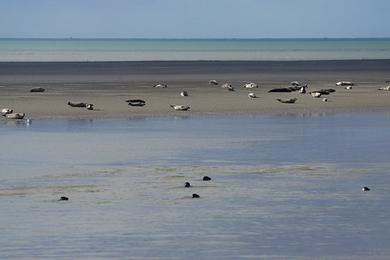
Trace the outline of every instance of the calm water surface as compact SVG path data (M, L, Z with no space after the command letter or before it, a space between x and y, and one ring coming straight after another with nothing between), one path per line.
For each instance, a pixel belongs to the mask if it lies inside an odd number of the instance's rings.
M334 60L357 59L390 59L390 39L367 39L0 39L0 61L126 61L159 60Z
M30 259L35 258L104 259L311 259L388 259L390 255L390 171L390 114L344 114L340 115L297 116L177 117L122 120L34 120L31 125L0 120L0 258ZM205 174L213 178L210 183L200 180ZM372 187L371 192L361 192L362 185ZM69 202L56 201L61 196L69 196ZM186 180L194 186L188 189L182 187ZM191 193L198 193L202 198L192 200Z

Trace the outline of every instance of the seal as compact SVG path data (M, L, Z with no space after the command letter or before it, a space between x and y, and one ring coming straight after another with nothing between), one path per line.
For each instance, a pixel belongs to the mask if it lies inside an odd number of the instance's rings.
M180 91L180 96L185 97L186 97L188 96L188 92L186 91L182 91L181 93Z
M160 83L153 86L155 88L166 88L169 86L166 84Z
M254 93L249 93L248 96L250 98L257 98L256 94Z
M181 111L186 111L190 109L190 108L189 106L179 105L170 105L174 110Z
M217 80L211 80L210 79L209 84L214 85L218 85L219 84Z
M285 103L292 104L296 102L297 100L297 98L287 99L281 99L279 98L276 100L282 103Z
M339 81L341 82L337 82L336 85L337 86L353 86L354 84L354 83L347 81Z
M129 99L131 100L127 100L125 101L129 104L127 105L139 107L145 106L146 102L144 100L138 99Z
M65 196L61 196L59 200L60 201L68 201L69 199L69 198Z
M234 89L232 85L228 83L225 83L220 87L226 89L230 91L234 91Z
M87 105L87 103L81 102L73 102L69 101L67 104L72 107L81 107L79 108L83 107L86 107Z
M41 87L38 87L30 89L30 92L44 92L45 90L45 89Z

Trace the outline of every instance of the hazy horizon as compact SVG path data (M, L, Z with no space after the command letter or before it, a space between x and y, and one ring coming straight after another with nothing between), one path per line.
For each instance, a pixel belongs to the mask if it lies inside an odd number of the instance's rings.
M123 38L160 39L238 39L321 38L390 38L390 18L387 13L390 8L390 1L384 0L374 0L370 1L360 0L295 0L291 1L277 0L273 1L261 0L244 0L240 1L226 0L216 0L212 1L200 0L134 0L130 1L124 0L109 1L99 0L86 0L82 1L72 0L63 1L59 0L0 0L0 5L2 12L0 19L0 38L90 38L95 39L108 38L119 39Z
M165 37L167 38L159 37L0 37L0 40L61 40L357 40L372 39L385 40L390 39L390 36L386 36L384 37L266 37L262 38L246 37L237 38L231 37L210 38L188 37Z

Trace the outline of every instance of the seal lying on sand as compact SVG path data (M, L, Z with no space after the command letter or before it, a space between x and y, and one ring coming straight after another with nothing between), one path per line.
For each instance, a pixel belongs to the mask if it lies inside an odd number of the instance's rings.
M249 89L258 88L258 85L256 83L250 82L251 83L246 83L244 86L244 88Z
M138 99L129 99L131 100L127 100L125 101L129 104L127 105L134 106L140 107L145 106L146 102L144 100Z
M386 86L388 87L382 87L377 90L379 90L390 91L390 86Z
M45 89L41 87L38 87L30 89L30 92L44 92L45 90Z
M8 114L7 114L4 116L8 119L22 119L26 116L25 115L24 113L10 113Z
M297 98L287 99L281 99L279 98L276 100L282 103L287 103L292 104L296 102L297 100Z
M81 102L77 103L69 101L67 104L72 107L78 107L82 108L87 106L87 103Z
M256 93L249 93L248 96L250 98L256 98L258 97L254 94Z
M217 80L211 80L210 79L209 84L214 85L218 85L219 84Z
M178 111L186 111L190 109L190 108L189 106L179 105L170 105L172 108Z
M295 87L300 86L302 85L297 81L292 81L290 84L290 85Z
M13 109L8 108L4 108L1 110L1 114L4 116L8 114L9 114L13 113Z
M354 83L347 81L339 81L341 82L337 82L336 85L337 86L353 86L354 84Z
M188 92L186 91L182 91L181 93L180 91L180 96L185 97L186 97L188 96Z
M292 92L300 90L307 87L307 85L302 86L298 85L300 86L292 86L281 88L275 88L268 91L269 92Z
M322 94L323 95L330 95L328 94L333 93L337 90L333 89L322 89L318 91L315 92L318 92Z
M153 86L155 88L167 88L167 84L160 83Z
M289 88L275 88L268 91L268 92L272 93L273 92L292 92L293 90Z
M220 87L223 88L224 88L230 91L234 91L234 89L231 84L227 83L225 83Z
M310 95L315 98L320 98L322 94L318 91L312 91L314 92L310 92Z

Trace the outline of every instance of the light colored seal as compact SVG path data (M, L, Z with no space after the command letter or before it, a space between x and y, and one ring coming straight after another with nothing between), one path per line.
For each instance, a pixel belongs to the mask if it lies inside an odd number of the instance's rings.
M174 110L181 111L186 111L190 109L190 108L189 106L179 105L170 105Z

